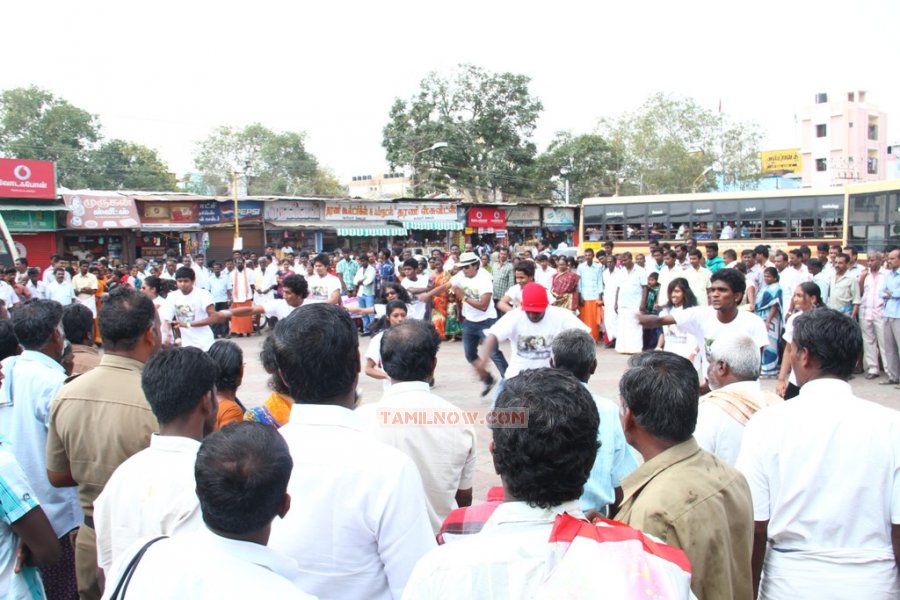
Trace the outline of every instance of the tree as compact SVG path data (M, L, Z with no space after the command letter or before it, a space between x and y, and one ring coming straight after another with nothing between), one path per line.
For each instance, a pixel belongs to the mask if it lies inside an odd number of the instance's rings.
M692 99L671 97L660 93L649 98L638 110L611 121L602 121L600 129L622 153L622 164L617 174L623 193L655 194L709 191L717 188L720 182L729 187L743 189L752 186L759 174L757 158L760 133L757 124L737 122L724 114L705 109Z
M569 181L569 201L574 204L587 197L613 195L616 190L616 174L621 167L622 159L620 149L599 134L586 134L575 136L568 132L558 132L545 153L537 157L534 180L544 183L548 192L564 199L564 182Z
M71 188L84 187L88 181L90 152L100 137L100 126L96 116L76 107L47 91L33 86L26 88L17 88L3 91L0 95L0 153L12 157L55 161L59 184Z
M486 190L491 200L500 200L504 194L528 195L534 187L531 171L537 147L530 140L543 104L528 92L529 77L509 73L491 73L473 65L460 65L453 75L446 77L433 72L420 82L419 91L407 101L397 99L390 110L389 121L383 130L383 146L391 167L409 166L414 172L414 194L421 195L433 191L459 190L475 200ZM444 148L430 149L440 142L447 143Z
M206 182L216 187L218 193L223 193L230 188L233 172L240 172L248 183L248 193L252 195L266 194L289 195L311 194L322 195L333 195L342 188L333 175L319 168L316 158L305 149L303 132L275 132L256 122L241 130L226 126L220 127L213 131L207 139L200 143L194 160L196 166L202 173Z
M145 146L118 139L114 139L104 143L89 155L90 166L88 180L89 188L105 190L138 190L173 191L177 189L177 180L166 164L159 158L156 151Z

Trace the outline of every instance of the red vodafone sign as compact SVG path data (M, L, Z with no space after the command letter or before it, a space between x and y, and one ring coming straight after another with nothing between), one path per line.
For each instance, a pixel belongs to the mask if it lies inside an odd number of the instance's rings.
M55 164L51 161L0 158L0 198L49 199L56 199L55 174Z
M499 209L488 207L469 208L468 215L468 227L481 228L506 229L506 213L505 209Z

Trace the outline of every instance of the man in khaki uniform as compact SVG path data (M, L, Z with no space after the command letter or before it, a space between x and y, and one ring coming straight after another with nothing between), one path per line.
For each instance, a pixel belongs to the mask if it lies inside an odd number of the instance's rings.
M751 562L753 535L753 511L749 486L741 473L715 456L701 449L693 436L698 414L699 381L697 373L690 361L669 352L647 352L630 359L630 367L619 382L624 413L622 419L626 440L643 455L646 462L622 481L623 500L614 518L659 538L664 542L682 549L687 555L692 567L691 589L700 600L751 600L753 593Z
M120 288L111 293L99 312L99 326L105 352L99 366L87 373L69 381L60 391L51 409L47 446L47 466L49 481L56 487L78 486L80 503L85 515L84 524L79 530L76 542L76 568L80 597L84 600L98 600L101 596L96 553L96 540L93 528L93 503L116 468L130 456L149 446L151 434L158 431L158 424L144 396L141 385L141 374L144 364L160 347L159 323L155 308L150 298L132 289Z

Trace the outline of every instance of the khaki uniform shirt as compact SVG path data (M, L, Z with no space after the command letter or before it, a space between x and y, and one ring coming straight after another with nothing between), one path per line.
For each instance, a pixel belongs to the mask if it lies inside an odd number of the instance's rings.
M688 555L692 568L692 590L700 600L752 600L751 558L753 531L752 501L748 484L741 473L713 455L701 449L693 437L687 441L672 447L643 464L622 481L623 500L616 519L652 535L673 546L680 548Z
M72 349L74 361L73 373L79 375L87 372L98 366L101 361L101 354L98 348L81 344L73 344Z
M69 471L78 483L80 503L86 516L93 517L93 503L116 468L129 457L149 446L151 434L159 430L158 424L144 396L141 386L141 374L143 363L125 357L104 354L98 367L70 381L60 389L51 410L47 446L47 470L63 472Z

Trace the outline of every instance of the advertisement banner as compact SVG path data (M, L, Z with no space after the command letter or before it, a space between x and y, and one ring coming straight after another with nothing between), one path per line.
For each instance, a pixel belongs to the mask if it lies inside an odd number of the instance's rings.
M760 158L763 173L781 173L785 172L800 173L802 170L802 158L797 148L792 149L788 149L760 152Z
M144 223L151 224L161 224L165 223L176 224L197 224L199 216L197 203L191 202L142 202L141 219Z
M279 221L289 221L294 220L298 221L317 220L322 220L322 210L320 202L310 201L276 201L265 203L264 215L266 220Z
M549 226L575 226L575 221L574 208L543 208L543 224Z
M488 207L482 207L480 208L470 208L468 212L468 227L491 229L506 229L506 210Z
M507 227L516 227L520 228L531 227L540 227L541 221L540 207L534 206L517 206L507 209L506 222Z
M358 201L328 201L325 205L325 219L336 221L377 221L396 220L396 205L389 203Z
M56 219L55 212L49 211L0 211L7 226L10 231L28 232L37 231L56 231Z
M448 221L456 221L457 217L456 205L453 203L399 203L395 205L395 216L390 218L400 221L407 222L425 222Z
M51 161L31 160L8 158L0 158L0 198L51 199L56 199L55 164Z
M117 194L108 195L64 195L63 199L67 207L71 209L67 214L67 227L71 229L126 229L137 228L141 225L134 200L128 197Z
M234 201L228 201L224 202L210 201L208 202L200 202L198 209L198 222L202 225L213 225L223 223L234 223ZM263 212L263 201L251 200L239 201L238 208L241 221L250 220L261 220Z

